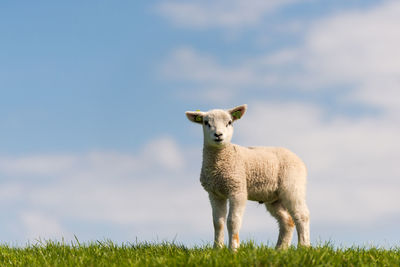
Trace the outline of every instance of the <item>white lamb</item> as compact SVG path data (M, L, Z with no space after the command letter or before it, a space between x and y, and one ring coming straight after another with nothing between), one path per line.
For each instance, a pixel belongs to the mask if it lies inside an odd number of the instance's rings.
M224 243L224 224L226 220L227 206L227 200L229 200L229 211L227 225L229 236L229 248L236 250L239 246L239 232L247 199L264 203L269 212L277 219L279 226L279 235L276 248L285 248L290 246L295 225L298 233L298 245L303 246L310 246L309 227L309 212L306 202L306 167L300 158L285 148L269 147L244 147L230 143L233 132L232 123L242 117L247 109L247 105L242 105L226 111L217 109L206 112L196 111L187 111L186 115L190 121L203 125L204 140L203 153L203 159L200 180L202 185L208 193L212 208L213 222L215 232L214 241L214 247L222 247Z

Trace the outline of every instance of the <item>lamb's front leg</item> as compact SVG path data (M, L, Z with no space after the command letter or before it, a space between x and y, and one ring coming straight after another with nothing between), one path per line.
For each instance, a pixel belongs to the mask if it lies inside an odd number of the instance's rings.
M247 198L247 196L243 194L239 194L241 195L234 195L229 198L229 212L227 226L228 226L229 242L229 248L235 251L239 246L240 244L239 236L239 232L241 227L242 219L246 204Z
M222 248L224 245L224 226L226 218L227 208L227 200L216 196L211 193L209 195L210 203L211 201L213 219L214 231L214 248Z

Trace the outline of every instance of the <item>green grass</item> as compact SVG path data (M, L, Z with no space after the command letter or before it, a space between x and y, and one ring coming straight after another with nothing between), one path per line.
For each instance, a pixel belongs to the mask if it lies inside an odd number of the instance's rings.
M117 245L109 241L86 244L66 244L57 242L47 241L23 247L0 246L0 266L400 266L400 248L387 249L373 248L335 248L329 244L310 248L302 248L298 249L293 247L287 250L279 251L267 246L257 246L250 242L242 245L236 254L226 249L215 250L209 246L190 248L180 245L168 243L155 244L145 243Z

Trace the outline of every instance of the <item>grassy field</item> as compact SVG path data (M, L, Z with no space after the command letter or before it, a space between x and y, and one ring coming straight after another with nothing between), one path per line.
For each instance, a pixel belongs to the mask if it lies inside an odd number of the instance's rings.
M20 248L16 247L0 246L0 266L400 266L400 248L389 249L369 248L352 248L336 249L329 245L310 248L292 248L282 251L278 251L270 247L262 246L256 246L251 243L243 244L236 254L226 249L215 250L208 246L193 248L188 248L182 245L166 243L160 244L144 244L116 245L111 242L100 242L88 244L64 244L56 242L46 242Z

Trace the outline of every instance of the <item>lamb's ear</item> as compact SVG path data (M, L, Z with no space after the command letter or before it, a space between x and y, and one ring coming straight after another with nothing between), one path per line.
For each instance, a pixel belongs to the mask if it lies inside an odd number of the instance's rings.
M247 105L245 103L244 105L238 106L232 109L228 110L233 120L234 121L239 119L243 116L247 109Z
M188 119L193 122L201 124L203 123L203 118L205 114L204 112L198 111L188 111L185 113Z

